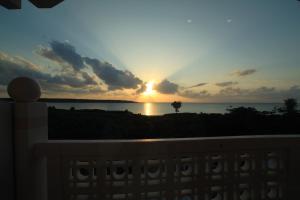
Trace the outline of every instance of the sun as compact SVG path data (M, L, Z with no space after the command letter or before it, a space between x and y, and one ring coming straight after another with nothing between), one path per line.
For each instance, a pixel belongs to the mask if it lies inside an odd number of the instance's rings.
M144 93L142 93L146 96L151 96L155 94L155 90L153 89L154 87L154 82L152 81L150 81L146 83L146 89Z

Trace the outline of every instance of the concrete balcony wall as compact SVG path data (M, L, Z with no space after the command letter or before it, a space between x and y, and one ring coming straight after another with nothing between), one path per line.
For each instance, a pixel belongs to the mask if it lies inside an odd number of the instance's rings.
M160 200L295 200L300 190L300 176L299 172L300 166L300 136L285 135L271 136L254 136L232 137L163 139L145 140L134 140L52 141L36 144L36 157L47 157L48 167L48 200L97 200L101 199L110 200L151 200L155 199Z
M12 112L13 112L12 108L13 104L9 103L1 102L0 105L0 158L1 162L0 167L0 181L1 195L1 199L12 200L14 199L14 167L13 144L12 121Z

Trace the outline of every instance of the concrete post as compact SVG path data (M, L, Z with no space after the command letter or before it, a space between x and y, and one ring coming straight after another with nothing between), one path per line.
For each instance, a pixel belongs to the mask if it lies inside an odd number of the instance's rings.
M15 102L13 107L14 133L15 170L15 192L16 200L46 200L47 194L46 160L42 158L36 158L34 155L34 143L47 141L48 136L47 121L47 107L45 103L36 102L39 98L41 94L39 84L31 79L25 77L21 77L13 80L8 86L8 94L13 98Z
M0 191L1 197L0 199L10 200L14 200L14 164L13 157L13 143L12 120L12 103L4 102L0 102L0 158L1 162L0 167Z

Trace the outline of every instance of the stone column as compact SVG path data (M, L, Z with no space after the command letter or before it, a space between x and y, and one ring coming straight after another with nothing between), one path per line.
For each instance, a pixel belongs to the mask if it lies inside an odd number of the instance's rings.
M14 123L13 127L14 137L14 150L15 172L15 185L16 183L15 192L16 200L46 200L47 196L46 158L38 158L34 156L34 145L39 142L44 142L48 140L47 115L47 107L45 103L35 102L41 97L41 92L39 84L35 81L26 77L20 77L13 80L8 86L8 94L13 98L15 102L13 106L13 119Z
M12 117L12 103L6 102L0 102L0 161L1 159L0 168L0 193L1 195L0 199L10 200L14 200L14 165L13 146Z

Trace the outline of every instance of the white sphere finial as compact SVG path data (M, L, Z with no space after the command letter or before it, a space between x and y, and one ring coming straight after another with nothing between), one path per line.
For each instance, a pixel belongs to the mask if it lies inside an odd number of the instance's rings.
M34 102L38 100L40 98L41 94L41 90L39 84L34 80L30 78L26 77L19 77L14 79L8 84L7 91L9 95L9 96L17 102Z

